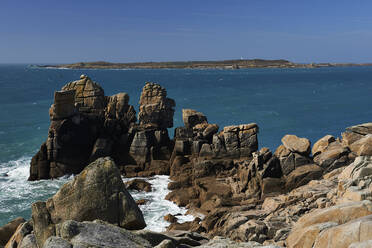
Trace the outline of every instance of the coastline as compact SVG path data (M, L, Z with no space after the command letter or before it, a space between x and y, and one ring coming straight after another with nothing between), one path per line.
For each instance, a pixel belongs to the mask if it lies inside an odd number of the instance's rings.
M309 63L307 64L291 62L287 60L274 60L252 59L250 60L232 60L210 61L185 61L163 62L143 62L121 63L114 63L101 61L95 62L81 62L69 64L45 65L31 65L32 67L54 69L131 69L228 69L228 70L256 68L311 68L334 67L342 67L365 66L372 66L372 63Z

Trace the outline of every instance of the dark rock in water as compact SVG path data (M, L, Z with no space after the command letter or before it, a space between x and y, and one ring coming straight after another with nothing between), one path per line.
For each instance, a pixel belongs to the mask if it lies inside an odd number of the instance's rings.
M17 218L11 221L5 225L1 227L0 228L0 246L5 246L6 244L12 236L20 224L21 224L27 221L24 218L20 217Z
M140 199L135 201L137 205L144 205L150 200L144 199Z
M146 180L140 179L133 179L135 180L131 180L125 183L127 189L130 190L135 190L149 192L152 190L152 187L150 183L145 181Z
M6 173L0 173L0 176L3 177L7 177L10 176Z
M166 214L168 215L164 216L164 220L171 223L176 223L178 220L176 216L175 218L175 216L171 214Z
M56 235L56 224L61 223L66 220L87 221L98 219L112 223L124 228L134 230L142 229L146 226L142 213L131 196L126 190L118 169L113 161L109 158L100 158L89 165L78 175L71 181L62 186L56 194L45 202L37 202L32 205L32 217L34 225L34 232L40 248L47 238Z

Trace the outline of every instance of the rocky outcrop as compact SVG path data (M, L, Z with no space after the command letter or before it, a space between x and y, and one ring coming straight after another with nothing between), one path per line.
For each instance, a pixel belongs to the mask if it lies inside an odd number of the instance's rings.
M47 141L41 147L39 151L33 158L31 162L30 175L29 180L34 180L60 177L66 174L76 174L82 171L85 165L99 157L106 156L111 156L120 162L121 154L127 149L126 138L130 125L136 121L135 112L132 106L128 105L129 96L124 93L109 97L105 97L103 89L96 83L92 81L89 77L82 75L80 80L69 83L64 86L61 91L55 92L54 103L50 109L50 124Z
M5 245L9 240L20 224L24 223L26 221L24 218L20 217L17 218L11 221L5 225L1 227L0 228L0 247Z
M167 98L166 90L158 84L152 83L146 83L140 98L139 124L136 124L136 112L129 102L129 94L121 93L111 96L105 96L104 91L100 85L92 81L89 77L82 75L79 80L66 84L61 91L55 92L53 104L50 109L50 124L47 141L41 145L40 150L32 159L31 163L29 180L56 178L68 174L78 174L83 170L84 166L100 157L111 156L124 173L136 177L138 172L145 171L142 176L154 174L169 174L169 165L159 161L169 161L173 147L173 143L169 138L167 128L173 127L173 117L175 103L173 99Z
M160 129L164 129L173 127L173 119L175 103L174 99L167 98L167 94L166 89L155 83L147 82L143 88L140 99L139 103L140 105L140 109L138 117L140 125L154 125Z
M287 175L300 166L313 163L310 157L310 141L305 138L300 138L294 135L287 135L282 138L282 144L278 147L275 152L275 156L279 159L281 168L284 175Z
M100 158L86 167L84 170L71 181L62 186L60 190L51 198L44 202L37 202L32 205L32 218L34 226L34 232L40 248L48 237L56 235L56 225L66 220L87 221L98 219L114 224L127 229L141 229L146 226L141 212L131 196L127 191L123 183L118 169L113 161L109 158Z

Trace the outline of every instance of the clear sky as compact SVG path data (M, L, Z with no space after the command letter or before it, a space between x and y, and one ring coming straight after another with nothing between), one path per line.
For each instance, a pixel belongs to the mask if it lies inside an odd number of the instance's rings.
M0 63L65 63L85 61L100 61L123 62L146 61L203 60L235 59L244 58L286 59L296 62L372 62L372 0L280 0L166 0L131 1L121 0L0 0Z

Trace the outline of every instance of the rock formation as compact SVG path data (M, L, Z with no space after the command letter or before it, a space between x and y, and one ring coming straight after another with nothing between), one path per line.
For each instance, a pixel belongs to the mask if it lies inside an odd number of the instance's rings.
M152 174L169 174L169 166L157 160L169 160L173 145L169 138L167 128L172 127L175 101L167 97L166 90L156 83L146 83L142 93L140 101L139 124L136 124L136 113L133 106L129 105L129 95L123 92L112 96L104 96L104 90L99 85L83 74L81 79L67 84L59 91L55 92L54 102L49 111L51 123L49 129L47 141L43 144L38 152L32 159L31 163L29 180L56 178L68 174L78 174L83 170L84 166L98 158L108 156L112 157L121 169L132 176L136 176L139 171L149 171L148 167L153 169Z
M45 241L45 247L60 247L83 246L81 242L92 246L111 245L108 240L91 237L102 233L122 244L162 247L233 245L237 247L255 247L259 244L293 247L366 247L371 243L372 217L372 123L367 123L347 128L340 139L327 134L312 145L309 140L295 135L285 135L280 146L273 152L265 147L258 149L258 125L254 123L220 127L216 124L208 123L207 115L192 109L183 109L182 114L184 126L175 128L173 140L169 138L167 128L173 127L174 100L168 98L166 90L158 84L148 82L143 88L139 102L140 106L137 124L134 108L129 105L129 96L123 92L110 97L105 96L102 88L87 77L83 75L80 80L68 84L55 94L55 100L50 110L51 123L47 140L31 161L30 180L53 178L66 174L82 172L71 182L67 184L54 196L46 202L38 202L32 205L33 226L30 231L29 222L20 225L6 246L26 243L31 247L37 243L40 248ZM168 174L172 180L167 187L172 191L165 197L178 205L188 207L188 213L198 216L191 222L179 223L175 216L167 215L166 220L171 222L166 235L143 230L130 234L110 224L131 229L143 228L145 224L141 213L123 185L117 166L126 177ZM129 189L151 191L151 185L137 179L126 183ZM209 242L204 236L214 239Z
M56 194L45 202L37 202L32 204L32 216L34 231L39 247L51 236L56 235L56 225L66 220L87 221L98 219L114 224L127 229L141 229L146 226L141 212L133 199L126 189L123 183L118 169L113 161L109 158L100 158L86 167L84 170L71 181L62 186Z

